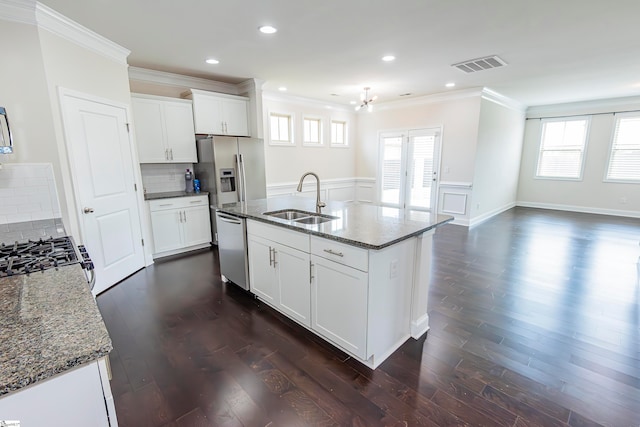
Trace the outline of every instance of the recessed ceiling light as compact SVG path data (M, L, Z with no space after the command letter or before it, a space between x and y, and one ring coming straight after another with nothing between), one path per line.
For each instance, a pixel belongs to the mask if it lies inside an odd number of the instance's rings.
M387 56L383 56L382 59L383 61L388 62L394 61L396 59L395 56L391 55L385 55Z
M409 96L413 94L411 93L404 93L402 94L398 95L400 96Z
M281 87L279 87L278 90L283 92L288 90L287 89L287 88L283 86Z
M208 64L219 64L219 61L218 60L213 58L209 58L208 60L207 58L205 62Z
M355 101L350 101L351 106L352 105L356 105L358 103Z
M450 83L446 83L445 87L446 86L448 88L450 88L455 87L455 83L451 82Z
M265 34L272 34L277 32L277 30L275 27L268 25L263 26L259 27L259 31Z

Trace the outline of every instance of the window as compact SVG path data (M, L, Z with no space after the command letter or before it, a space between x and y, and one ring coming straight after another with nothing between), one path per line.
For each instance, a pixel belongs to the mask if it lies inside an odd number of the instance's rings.
M313 118L305 117L303 120L303 143L307 145L318 145L322 144L322 123L321 119L317 118Z
M293 121L292 115L280 113L270 113L269 117L270 119L270 143L273 145L292 145L294 144L292 127Z
M568 179L581 180L585 149L589 119L581 116L581 118L543 120L542 132L536 177L541 178Z
M345 147L348 145L347 134L347 123L344 121L331 120L331 146L340 146Z
M623 114L617 115L615 129L612 142L607 171L606 180L617 181L627 181L636 182L640 181L640 114Z

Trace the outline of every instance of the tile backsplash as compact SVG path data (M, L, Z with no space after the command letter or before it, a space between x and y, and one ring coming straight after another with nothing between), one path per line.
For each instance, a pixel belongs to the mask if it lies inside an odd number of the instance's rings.
M185 191L185 173L187 168L193 171L193 164L189 163L173 163L171 164L140 164L141 172L144 189L146 193L155 193L164 192Z
M61 217L61 211L56 188L52 163L5 163L0 165L0 224L5 224L29 221L42 220Z

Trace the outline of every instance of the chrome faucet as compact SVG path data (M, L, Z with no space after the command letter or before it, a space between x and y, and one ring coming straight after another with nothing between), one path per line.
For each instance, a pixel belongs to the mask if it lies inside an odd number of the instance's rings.
M313 175L316 179L317 183L317 192L316 209L317 213L321 213L321 208L326 206L326 204L320 200L320 180L317 174L312 172L307 172L302 175L302 176L297 187L297 191L300 192L302 191L302 187L305 177L309 175Z

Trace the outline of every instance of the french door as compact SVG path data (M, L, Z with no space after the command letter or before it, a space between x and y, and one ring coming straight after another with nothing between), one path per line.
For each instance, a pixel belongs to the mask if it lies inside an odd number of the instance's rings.
M440 147L440 128L407 131L380 133L380 139L379 192L381 205L401 208L436 212L438 175Z

